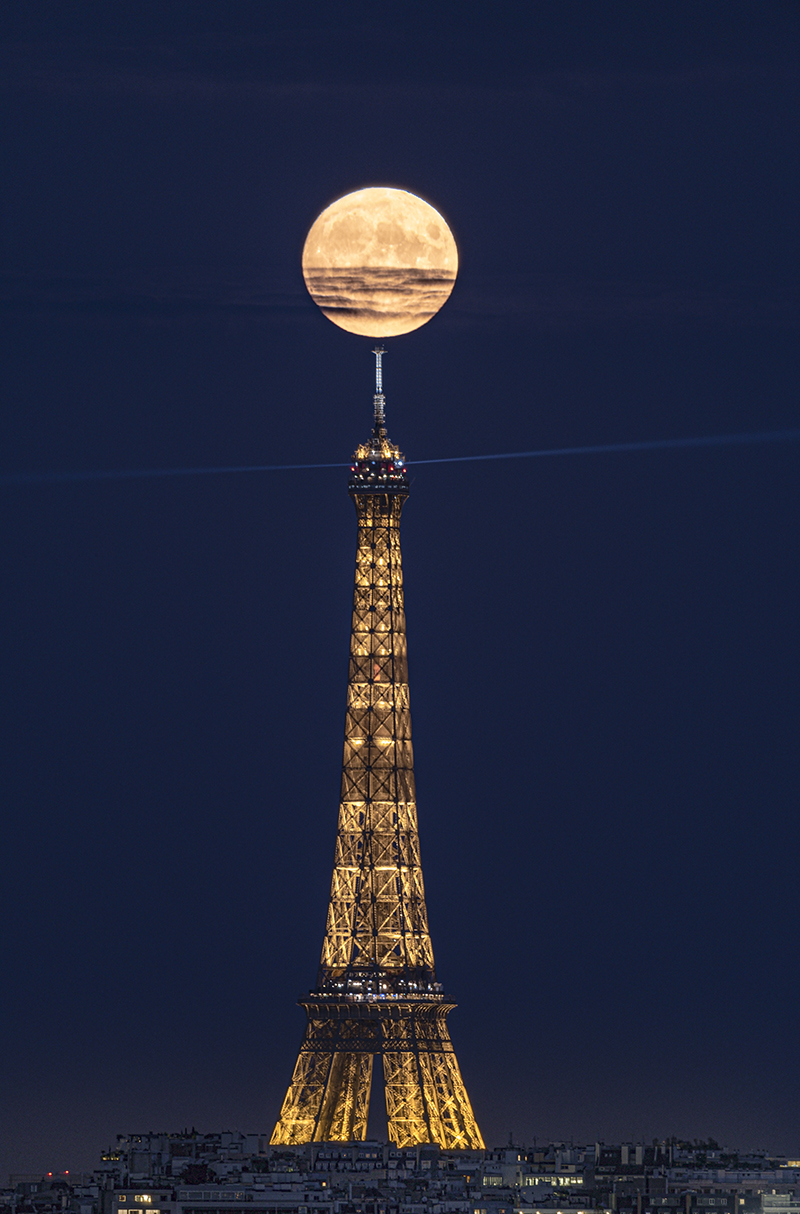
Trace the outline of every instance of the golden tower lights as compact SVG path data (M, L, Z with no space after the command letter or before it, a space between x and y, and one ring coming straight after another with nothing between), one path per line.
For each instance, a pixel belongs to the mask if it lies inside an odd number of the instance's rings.
M452 1008L436 978L425 902L416 813L399 528L401 512L409 490L403 455L386 436L381 359L384 349L377 347L373 434L355 453L348 487L357 511L358 531L340 810L328 914L316 989L300 1000L308 1019L295 1069L271 1140L272 1144L363 1140L366 1136L374 1055L382 1057L389 1137L399 1147L431 1142L446 1148L482 1148L484 1144L469 1101L445 1021Z

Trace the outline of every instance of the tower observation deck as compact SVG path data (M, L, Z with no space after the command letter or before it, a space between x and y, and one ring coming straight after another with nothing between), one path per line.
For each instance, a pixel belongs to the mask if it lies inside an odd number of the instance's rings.
M445 1020L453 1008L436 979L420 859L412 749L399 519L410 488L402 453L387 439L381 365L383 349L377 348L373 435L354 453L349 483L358 525L341 796L329 907L316 988L299 1000L308 1018L295 1069L272 1137L272 1144L363 1140L366 1136L374 1056L382 1058L389 1137L399 1147L431 1142L446 1148L480 1148L484 1145L463 1082Z

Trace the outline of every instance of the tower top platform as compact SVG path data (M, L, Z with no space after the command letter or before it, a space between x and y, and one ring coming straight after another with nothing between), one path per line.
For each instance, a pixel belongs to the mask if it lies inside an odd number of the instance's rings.
M359 445L354 453L348 489L351 494L375 493L379 494L408 495L409 485L404 458L399 448L388 439L385 423L385 400L382 381L382 357L386 350L377 346L373 352L376 358L376 369L375 392L373 397L374 419L373 433L369 441Z

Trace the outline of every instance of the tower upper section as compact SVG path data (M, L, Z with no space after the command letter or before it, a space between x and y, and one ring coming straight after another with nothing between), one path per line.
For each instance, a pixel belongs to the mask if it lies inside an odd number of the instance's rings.
M375 424L371 440L356 450L348 488L357 510L358 528L341 795L334 869L319 980L319 989L351 998L441 998L441 988L436 984L420 857L415 795L400 538L400 516L409 488L403 456L386 438L380 350L376 350Z
M372 436L368 442L358 446L354 454L349 485L351 496L359 494L385 494L408 496L409 488L404 458L401 452L387 437L385 422L385 399L382 380L382 356L386 351L380 346L373 350L376 357L376 376L374 402L374 424Z

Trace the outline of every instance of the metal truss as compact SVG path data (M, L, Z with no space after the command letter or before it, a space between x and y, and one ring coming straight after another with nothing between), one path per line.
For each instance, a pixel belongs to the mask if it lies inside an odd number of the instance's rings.
M340 810L329 910L321 960L321 980L338 978L354 967L429 977L433 971L433 955L425 904L415 798L399 525L404 496L397 494L354 495L359 520Z
M362 1140L366 1137L373 1056L382 1055L390 1141L401 1147L431 1141L447 1148L480 1148L484 1145L464 1086L446 1024L446 1016L455 1005L446 1001L436 980L421 868L414 780L400 540L400 515L409 490L403 456L385 437L382 391L375 394L375 429L370 443L357 448L349 488L359 518L340 808L329 906L316 991L300 1001L309 1017L295 1069L271 1140L273 1144Z

